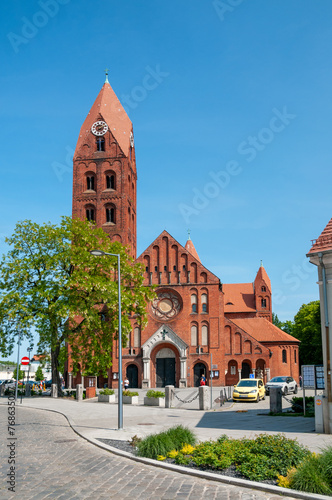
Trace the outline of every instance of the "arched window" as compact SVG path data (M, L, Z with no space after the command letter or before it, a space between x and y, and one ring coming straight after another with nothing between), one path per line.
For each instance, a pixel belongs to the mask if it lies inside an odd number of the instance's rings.
M287 353L286 349L283 349L282 352L282 361L283 363L287 363Z
M106 206L105 210L106 212L106 221L107 223L111 223L115 224L116 220L115 215L115 208L111 206Z
M203 346L207 346L208 344L208 326L206 325L202 325L201 332L201 345Z
M197 313L197 296L196 294L192 294L191 297L191 309L192 313Z
M266 287L264 286L262 286L261 289L262 292L266 292Z
M104 137L97 137L96 142L96 147L97 151L105 151L105 141Z
M95 211L94 207L90 206L86 208L86 219L90 221L95 221Z
M106 189L115 189L115 175L113 174L107 174L106 177Z
M86 178L86 182L87 190L94 190L95 188L95 180L94 175L88 175Z
M198 329L197 325L192 325L191 328L191 345L193 346L197 346L198 344Z
M137 347L135 348L141 347L141 332L139 327L135 327L134 330L134 348Z
M297 363L297 352L298 351L294 350L294 362Z
M208 311L208 297L206 293L203 293L201 297L202 311L203 313L207 313Z
M266 299L261 299L261 306L262 308L266 308L266 303L267 303Z

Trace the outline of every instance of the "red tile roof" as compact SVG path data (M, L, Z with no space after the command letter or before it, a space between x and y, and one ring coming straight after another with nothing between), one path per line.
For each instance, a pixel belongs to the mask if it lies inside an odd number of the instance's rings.
M109 83L104 83L104 84L95 101L81 128L76 148L75 154L84 143L86 138L90 133L91 127L98 118L100 114L107 124L111 132L120 146L124 154L128 155L130 144L130 135L133 129L131 121Z
M310 254L317 253L323 251L332 250L332 217L331 219L317 240L312 240L313 245L312 246L308 254L309 255Z
M257 280L262 280L265 282L271 292L271 283L268 275L263 265L261 265L258 271L255 280L255 284Z
M223 291L225 295L225 313L230 312L249 312L256 311L254 295L254 289L252 283L241 283L239 284L223 284Z
M259 342L299 342L299 340L283 331L264 318L256 317L258 318L234 319L230 320L242 329L248 333L253 337Z
M196 259L200 262L201 262L194 245L191 239L188 239L185 245L185 249Z

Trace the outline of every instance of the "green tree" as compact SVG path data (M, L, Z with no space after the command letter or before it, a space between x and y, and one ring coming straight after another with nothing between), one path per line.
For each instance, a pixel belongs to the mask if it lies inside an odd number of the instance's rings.
M128 256L125 248L118 242L110 242L109 236L101 229L97 229L90 222L63 217L59 226L48 223L41 225L28 221L18 223L12 236L5 239L11 250L2 258L0 270L0 351L4 356L10 354L20 331L23 338L33 339L32 328L38 333L38 352L51 352L52 381L57 381L59 394L61 390L59 371L59 358L62 349L66 342L72 347L72 356L75 371L79 362L83 371L93 373L104 373L111 366L112 341L118 337L118 311L117 258L106 256L98 258L88 252L97 248L109 253L120 254L121 264L122 324L122 339L125 346L131 327L130 317L135 316L143 327L146 322L146 302L152 300L154 293L150 288L142 286L143 280L143 267Z
M320 306L319 300L307 304L303 304L294 318L294 322L292 330L292 335L296 338L301 341L299 349L299 356L301 365L304 364L322 364L323 362L322 352L321 329Z
M38 367L35 374L35 381L40 381L44 380L45 377L44 376L41 366L38 366Z
M20 368L19 366L18 376L18 380L23 380L25 377L25 373L24 371L20 369ZM17 373L17 369L16 367L13 373L12 378L16 380L17 376L16 377Z
M273 313L272 314L272 320L273 324L282 330L291 335L292 335L293 323L292 321L288 320L284 322L283 322L278 318L277 314Z

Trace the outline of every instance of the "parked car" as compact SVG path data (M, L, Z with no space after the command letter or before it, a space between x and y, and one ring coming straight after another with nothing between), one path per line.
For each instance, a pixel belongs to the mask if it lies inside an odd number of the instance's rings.
M269 382L267 382L265 386L266 390L266 394L269 394L271 386L272 387L280 387L282 391L283 394L286 395L291 392L295 393L296 395L298 391L298 387L296 382L292 377L288 376L277 376L272 378Z
M2 386L3 384L5 389L15 389L16 385L16 381L13 379L6 379L8 380L4 380L2 384Z
M261 399L265 400L265 389L263 381L260 379L256 379L251 378L247 379L241 379L238 383L234 388L233 395L233 401L237 402L240 401L254 401L258 403Z

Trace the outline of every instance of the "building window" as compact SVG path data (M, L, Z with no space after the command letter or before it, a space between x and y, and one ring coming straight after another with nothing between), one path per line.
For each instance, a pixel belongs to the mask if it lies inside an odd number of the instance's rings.
M232 365L231 364L230 370L230 374L232 375L236 375L236 366Z
M86 211L86 219L90 221L95 221L95 212L94 208L87 208Z
M192 325L191 328L191 345L193 346L197 346L198 344L198 330L197 325Z
M106 207L106 222L110 223L114 223L115 225L115 208L111 207Z
M88 176L86 177L87 183L87 190L94 190L95 188L94 184L95 184L94 180L94 176Z
M102 137L98 137L96 140L96 145L97 151L105 151L105 139Z
M135 327L134 330L134 347L138 348L141 347L141 332L139 327Z
M208 326L206 325L202 325L201 334L202 338L201 343L201 345L206 346L208 345Z
M196 294L192 294L191 297L191 312L193 313L197 313L197 296Z
M261 289L262 292L266 292L266 287L264 286L262 286Z
M208 311L208 298L207 294L202 294L201 298L202 308L202 312L207 313Z
M110 174L108 175L106 175L106 188L109 189L115 189L115 176Z
M294 350L294 362L297 363L297 352L298 351Z
M286 349L283 349L282 352L282 361L283 363L287 363L287 354Z
M261 299L261 306L262 308L266 308L266 299Z

